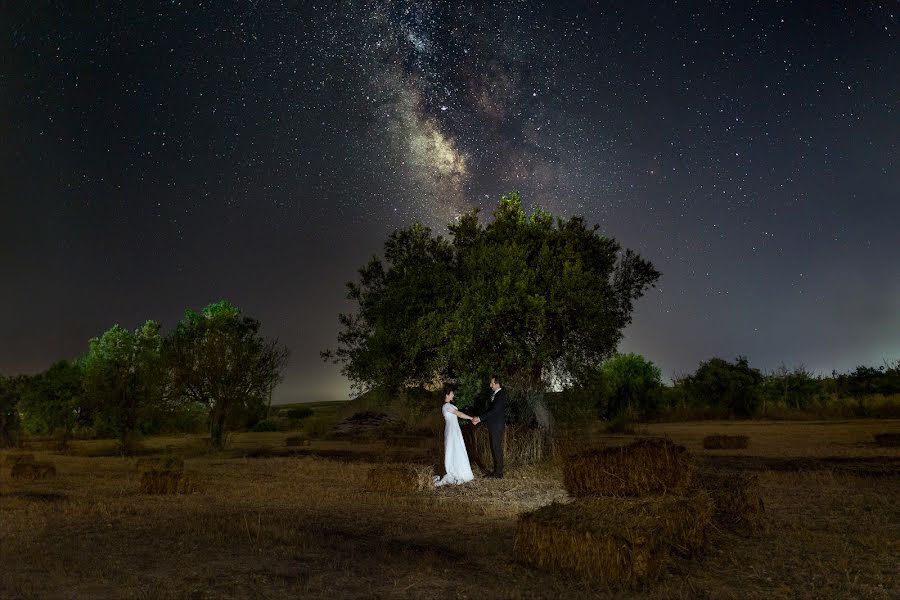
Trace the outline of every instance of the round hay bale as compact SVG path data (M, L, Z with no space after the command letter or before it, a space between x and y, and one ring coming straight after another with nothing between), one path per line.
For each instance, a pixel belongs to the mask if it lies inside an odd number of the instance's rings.
M723 525L744 527L752 531L758 529L761 525L761 519L764 513L764 503L760 493L758 475L745 472L727 472L703 471L697 474L696 482L698 487L706 491L709 495L715 508L715 516Z
M749 440L748 436L742 435L711 435L703 438L702 444L704 449L746 449L749 445Z
M878 434L874 434L874 438L876 445L883 447L900 447L900 433L880 433Z
M25 454L18 453L14 454L9 454L5 457L4 462L5 466L10 467L10 468L17 464L21 463L30 462L34 462L35 460L34 454Z
M182 458L176 456L166 455L167 456L149 457L145 457L137 459L136 464L136 472L141 473L150 470L182 471L184 468L184 462Z
M693 466L685 448L663 439L644 439L625 446L588 451L567 457L563 464L564 485L570 495L577 497L592 496L638 496L650 493L683 491L689 488L693 472Z
M304 436L298 435L286 438L285 442L287 446L291 447L304 446L309 446L311 443L309 439Z
M391 493L414 493L433 489L433 467L418 465L386 465L374 467L369 471L367 479L367 490Z
M658 576L668 564L670 554L694 555L705 547L713 510L711 501L704 492L685 497L673 496L659 496L644 498L615 498L605 497L581 498L569 504L552 504L521 516L518 522L514 548L515 557L520 561L544 570L569 572L612 587L631 587Z
M188 494L196 491L196 485L195 474L191 472L167 470L146 470L141 474L140 488L140 492L146 494Z
M11 478L16 479L23 479L30 480L52 478L56 477L56 469L53 463L46 461L35 461L33 462L18 462L12 466L10 473Z

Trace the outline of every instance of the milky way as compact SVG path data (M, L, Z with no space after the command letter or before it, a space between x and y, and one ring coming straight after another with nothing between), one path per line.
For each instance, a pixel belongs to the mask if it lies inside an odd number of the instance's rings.
M419 221L441 232L459 213L479 206L489 215L501 193L520 190L529 209L540 206L564 217L578 214L650 260L663 273L658 287L639 303L621 349L640 352L661 366L665 376L691 371L707 357L744 355L762 369L801 363L822 373L900 356L900 235L897 104L900 96L896 3L786 4L531 2L257 2L228 3L114 3L96 6L20 3L0 8L9 32L0 82L0 274L0 373L33 372L85 351L87 340L117 322L130 328L151 317L171 328L185 309L228 297L294 350L279 399L345 394L349 386L317 354L335 341L338 311L349 309L343 285L395 229Z

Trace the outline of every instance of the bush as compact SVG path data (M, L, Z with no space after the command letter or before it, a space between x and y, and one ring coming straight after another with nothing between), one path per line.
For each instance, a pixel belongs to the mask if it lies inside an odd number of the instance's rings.
M276 432L280 430L279 425L273 420L269 419L265 419L259 421L249 429L254 432Z
M603 414L611 420L631 410L645 417L655 415L658 411L658 402L661 396L656 392L661 385L660 369L639 354L616 354L602 365L603 393Z
M726 408L732 416L749 417L755 413L760 402L760 384L764 381L759 369L750 368L746 357L739 356L733 364L720 358L713 358L701 364L694 375L685 378L683 383L693 403L703 406Z

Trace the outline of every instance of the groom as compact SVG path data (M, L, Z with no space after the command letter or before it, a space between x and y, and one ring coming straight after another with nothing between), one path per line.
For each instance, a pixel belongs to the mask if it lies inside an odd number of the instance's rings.
M505 424L505 406L507 398L507 391L502 388L498 375L492 375L490 382L490 387L493 392L490 407L482 414L473 418L472 423L476 425L483 421L487 424L489 434L494 470L490 477L499 479L503 478L504 460L502 443Z

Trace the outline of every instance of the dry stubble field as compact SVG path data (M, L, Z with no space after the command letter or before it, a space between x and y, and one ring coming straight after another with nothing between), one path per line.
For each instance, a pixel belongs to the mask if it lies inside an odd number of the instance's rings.
M875 447L872 433L900 430L899 421L810 422L714 422L648 425L638 432L669 436L714 468L759 471L766 510L763 530L753 535L717 529L704 558L675 561L664 578L640 590L620 591L595 588L568 577L535 571L514 561L512 551L517 515L556 500L566 500L558 462L510 469L505 480L478 479L467 486L408 495L389 495L366 491L366 476L374 460L418 458L384 446L315 441L302 453L338 456L341 460L305 455L280 456L287 433L235 435L230 451L212 454L201 450L196 437L151 438L147 450L169 450L184 457L187 469L196 472L200 491L182 496L141 496L133 459L86 455L107 453L105 442L76 442L69 455L37 451L37 459L53 460L59 473L55 479L29 482L10 479L8 467L0 475L0 598L517 598L900 598L900 449ZM700 440L709 433L746 434L752 440L747 450L703 451ZM630 436L594 436L592 445L621 444Z

